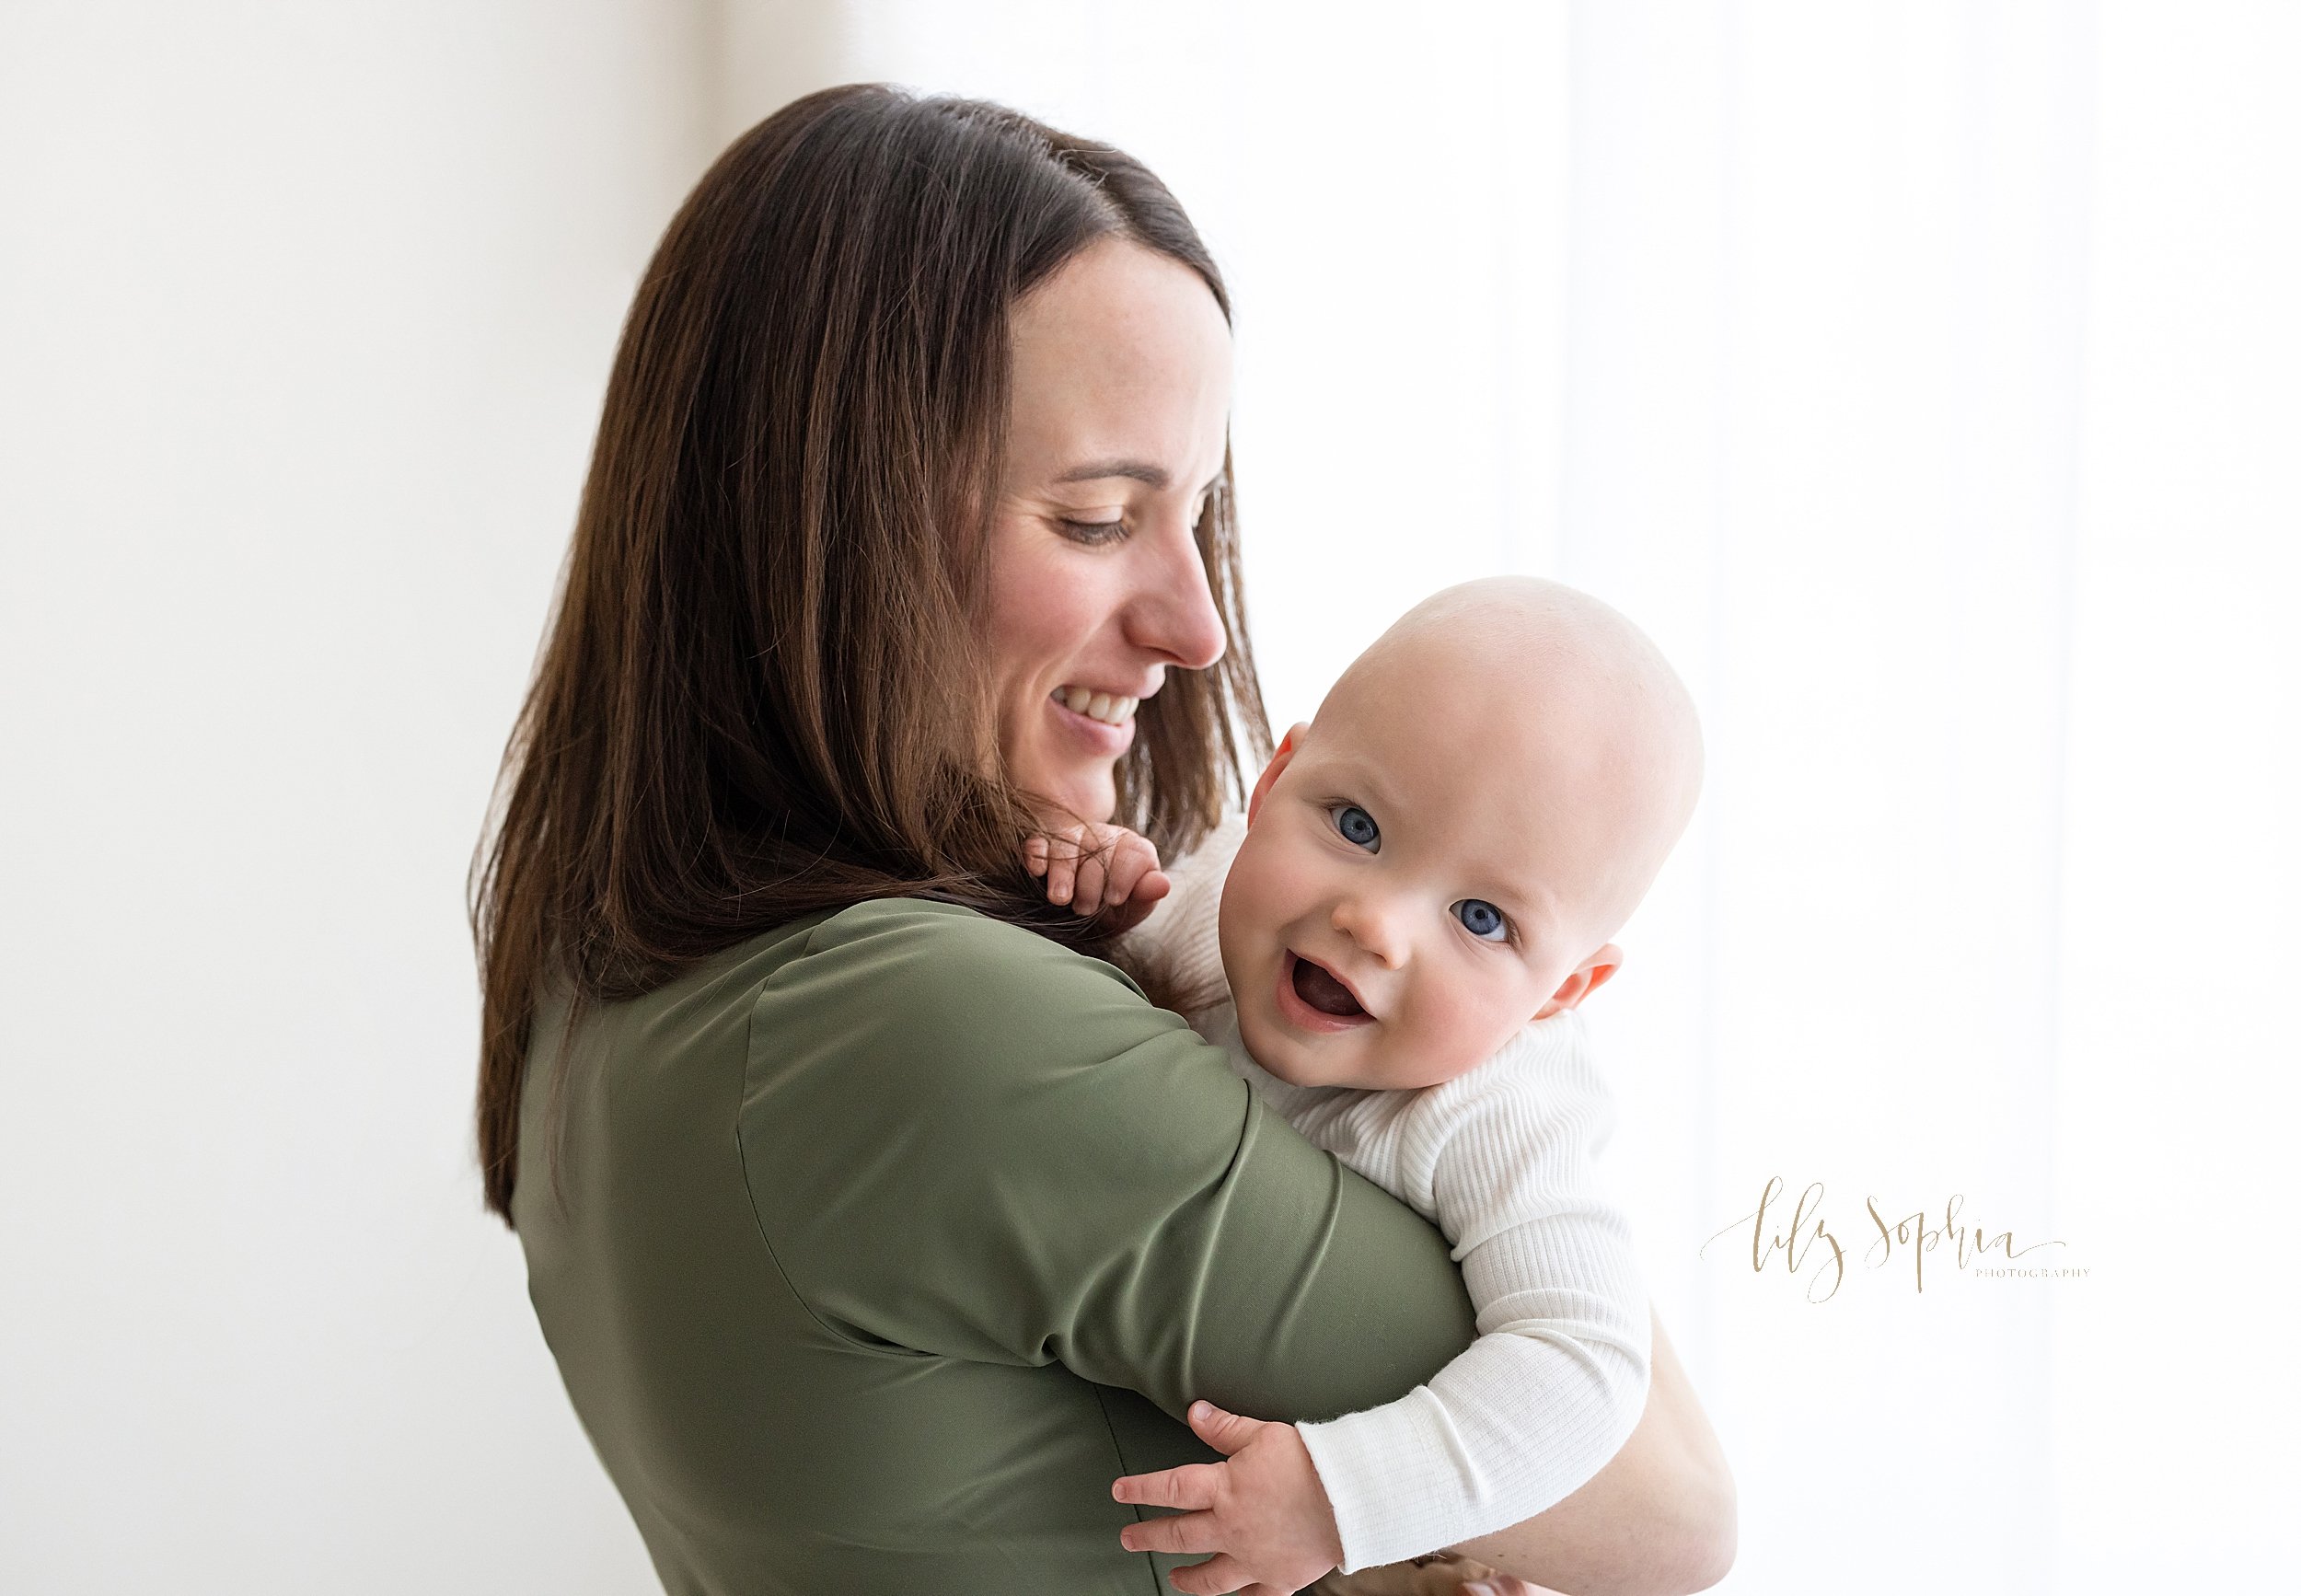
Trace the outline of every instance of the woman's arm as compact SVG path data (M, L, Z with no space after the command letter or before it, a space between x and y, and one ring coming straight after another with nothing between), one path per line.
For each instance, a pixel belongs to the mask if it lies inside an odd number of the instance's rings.
M1577 1596L1682 1596L1715 1585L1732 1566L1737 1538L1734 1483L1717 1441L1657 1317L1652 1324L1652 1379L1644 1415L1619 1453L1587 1484L1549 1509L1512 1528L1463 1544L1456 1550L1490 1567Z
M915 1352L1010 1367L1061 1363L1088 1381L1137 1393L1177 1418L1197 1396L1259 1417L1318 1419L1386 1402L1427 1380L1475 1337L1470 1304L1443 1238L1409 1209L1307 1142L1233 1076L1219 1050L1153 1008L1110 966L948 905L886 901L843 912L808 934L808 952L767 980L751 1022L753 1067L740 1127L755 1217L783 1276L823 1326L873 1356ZM1690 1590L1699 1582L1647 1577L1658 1553L1682 1544L1661 1509L1685 1510L1670 1471L1625 1473L1651 1448L1676 1366L1658 1361L1658 1391L1622 1456L1573 1498L1494 1541L1491 1561L1538 1578L1592 1568L1611 1578L1591 1590ZM1118 1444L1113 1475L1214 1456L1184 1429L1105 1397L1098 1430ZM1102 1476L1088 1498L1124 1514ZM1588 1522L1590 1501L1616 1501L1613 1516Z
M1231 1071L1220 1051L1148 1002L1116 970L1027 932L946 905L888 901L841 912L809 934L808 952L768 980L752 1024L757 1070L743 1118L756 1215L782 1270L822 1323L872 1344L998 1365L1061 1364L1089 1381L1137 1392L1178 1420L1194 1399L1289 1419L1353 1411L1413 1389L1475 1337L1474 1316L1442 1236L1410 1209L1307 1142ZM1185 1456L1211 1456L1184 1429Z

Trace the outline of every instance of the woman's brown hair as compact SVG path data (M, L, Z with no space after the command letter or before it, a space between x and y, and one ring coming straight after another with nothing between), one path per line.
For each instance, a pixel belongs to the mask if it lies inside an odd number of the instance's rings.
M469 904L483 986L477 1130L488 1207L511 1222L522 1089L541 998L556 989L582 1007L642 996L720 952L807 913L894 895L956 902L1098 954L1111 952L1111 928L1050 907L1020 862L1034 811L1001 773L972 630L1008 416L1010 314L1017 300L1095 239L1117 235L1195 268L1229 315L1220 274L1174 196L1137 161L993 105L861 84L796 100L742 136L708 171L672 221L645 273L619 342L553 619L503 764L494 824L474 860ZM1270 742L1244 629L1228 459L1196 535L1229 645L1214 667L1169 671L1117 772L1118 820L1174 857L1201 838Z

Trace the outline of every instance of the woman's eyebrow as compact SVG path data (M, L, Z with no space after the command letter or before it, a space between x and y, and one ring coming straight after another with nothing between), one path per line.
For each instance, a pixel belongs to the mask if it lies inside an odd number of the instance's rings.
M1075 468L1057 477L1054 480L1059 484L1114 479L1128 479L1142 482L1155 489L1164 490L1171 480L1170 472L1154 464L1135 460L1114 459L1093 462Z
M1152 463L1127 459L1112 459L1093 462L1071 468L1054 479L1057 485L1116 479L1133 480L1162 491L1168 487L1172 480L1171 474L1163 468ZM1212 492L1220 482L1222 476L1219 473L1201 489L1201 494Z

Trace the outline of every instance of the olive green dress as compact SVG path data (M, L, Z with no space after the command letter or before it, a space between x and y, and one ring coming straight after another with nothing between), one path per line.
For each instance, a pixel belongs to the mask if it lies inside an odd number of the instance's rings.
M1255 1099L1211 1047L1113 967L969 910L893 898L792 922L643 999L588 1012L554 1081L563 1010L541 1017L525 1094L515 1213L536 1309L577 1412L671 1591L784 1596L1154 1596L1175 1558L1125 1552L1118 1531L1148 1512L1112 1500L1116 1476L1213 1457L1178 1420L1196 1396L1260 1418L1323 1418L1402 1395L1472 1341L1473 1313L1442 1238L1408 1209L1312 1146Z

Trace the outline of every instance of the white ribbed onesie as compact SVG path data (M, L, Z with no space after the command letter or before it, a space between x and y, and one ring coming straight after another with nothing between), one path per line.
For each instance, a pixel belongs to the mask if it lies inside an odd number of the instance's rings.
M1582 1020L1571 1009L1529 1025L1482 1066L1434 1087L1406 1092L1292 1086L1261 1070L1241 1045L1234 1007L1226 1001L1190 1021L1229 1052L1234 1070L1309 1139L1435 1222L1451 1243L1475 1310L1479 1338L1421 1387L1381 1407L1298 1426L1338 1519L1346 1572L1419 1556L1514 1524L1552 1506L1590 1479L1623 1445L1643 1412L1650 1370L1650 1310L1625 1216L1601 1196L1594 1160L1613 1130L1613 1098L1590 1057ZM1220 976L1217 919L1222 880L1246 827L1232 815L1191 857L1170 869L1175 890L1135 935L1162 950L1185 982L1213 984Z

